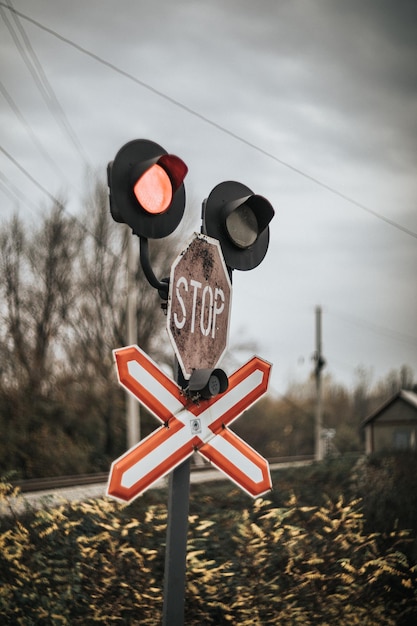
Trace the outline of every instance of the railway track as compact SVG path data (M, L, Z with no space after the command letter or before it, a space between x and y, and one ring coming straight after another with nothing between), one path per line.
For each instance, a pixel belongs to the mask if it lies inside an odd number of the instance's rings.
M23 480L13 481L13 485L19 488L22 493L30 493L40 491L52 491L58 489L63 489L73 487L79 487L85 485L90 485L107 483L109 472L99 472L101 473L75 475L69 476L62 476L43 478L36 478ZM272 458L268 459L270 466L298 464L302 462L310 462L315 458L311 455L304 456L282 457ZM198 471L199 472L213 469L212 465L205 463L200 465L196 464L192 464L191 469L192 472Z

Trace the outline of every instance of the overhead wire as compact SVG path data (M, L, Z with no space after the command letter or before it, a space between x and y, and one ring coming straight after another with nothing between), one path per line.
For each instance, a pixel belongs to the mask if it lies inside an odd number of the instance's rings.
M0 14L17 48L37 87L46 105L64 134L69 140L83 161L85 165L89 165L88 159L82 145L70 123L52 87L24 29L19 19L19 14L13 7L11 0L7 0L7 4L1 2L0 9ZM11 13L24 45L22 45L16 31L5 13L3 7L7 8Z
M7 7L1 2L0 13L19 52L34 80L48 108L63 131L73 145L86 166L90 167L87 156L60 103L45 73L26 32L20 22L18 15L13 6L11 0L7 0ZM52 194L0 145L0 151L39 189L54 203L70 216L85 232L91 236L110 254L115 258L118 257L108 247L77 218L66 210L65 205ZM57 174L67 180L67 178L43 146L32 129L3 83L0 80L0 91L19 120L25 128L40 153ZM29 207L34 206L21 191L14 186L2 173L0 182L3 190L13 201L17 197ZM6 8L11 12L24 44L23 46L6 15L2 7Z
M13 202L18 199L29 207L31 210L36 208L36 205L29 200L0 170L0 183L3 191ZM1 145L0 148L1 151Z
M407 342L407 343L412 342L417 344L417 337L412 335L389 328L369 321L362 318L326 308L326 313L358 327L364 327L369 331L397 340Z
M59 167L56 162L45 149L30 125L25 118L14 100L1 80L0 81L0 92L11 108L20 122L24 127L38 151L43 157L58 176L67 180L66 176Z
M20 171L40 190L51 200L55 203L57 203L61 208L62 204L59 200L58 202L57 198L54 195L26 170L3 146L0 146L0 150Z
M1 1L0 6L6 7L11 11L49 34L110 69L186 112L254 150L296 173L340 198L406 234L417 239L417 232L410 229L367 206L341 191L282 159L222 125L181 102L101 57L98 55L32 18Z
M77 217L70 213L62 202L47 189L24 168L4 147L0 145L0 151L41 191L59 208L67 214L83 231L94 239L99 245L101 247L116 260L119 260L119 256L106 246L100 238L94 233Z

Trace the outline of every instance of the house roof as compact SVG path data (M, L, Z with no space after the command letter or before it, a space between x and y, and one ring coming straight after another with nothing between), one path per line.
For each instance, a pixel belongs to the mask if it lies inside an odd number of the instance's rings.
M391 405L399 399L404 401L417 410L417 393L407 390L401 390L396 393L382 405L372 413L363 420L362 426L365 426L373 421L384 411Z

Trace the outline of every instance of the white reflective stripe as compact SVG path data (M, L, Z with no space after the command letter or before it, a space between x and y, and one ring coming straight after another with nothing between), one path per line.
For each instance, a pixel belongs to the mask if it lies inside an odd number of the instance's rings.
M219 417L223 415L231 409L251 392L262 382L263 376L263 372L259 369L257 369L232 389L227 391L224 395L220 396L218 400L202 412L199 416L202 419L207 419L205 414L209 415L209 421L207 426Z
M210 446L217 450L221 454L224 456L228 463L236 467L245 475L256 484L261 482L263 478L262 470L242 453L240 450L220 435L219 435L210 440ZM226 473L226 468L221 468L224 473Z
M148 454L123 473L121 481L121 486L127 489L131 488L135 484L151 472L155 471L160 464L167 459L182 446L190 441L190 435L186 428L182 428L154 449ZM163 474L158 474L155 479L162 477ZM188 456L186 454L182 460Z
M184 408L182 403L173 395L168 391L166 387L151 374L136 360L132 360L127 363L128 373L138 382L165 407L174 415ZM141 400L143 402L142 397Z

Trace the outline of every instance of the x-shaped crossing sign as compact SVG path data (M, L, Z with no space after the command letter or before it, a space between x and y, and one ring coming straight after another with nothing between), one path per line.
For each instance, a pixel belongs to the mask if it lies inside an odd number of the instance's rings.
M116 499L129 502L142 493L156 481L167 474L196 451L229 477L254 498L269 490L272 486L268 462L250 446L227 427L267 391L271 365L258 357L254 357L230 377L227 391L210 399L195 402L184 394L183 390L157 366L155 362L137 346L130 346L114 351L120 384L131 393L163 423L160 427L112 463L106 494Z

